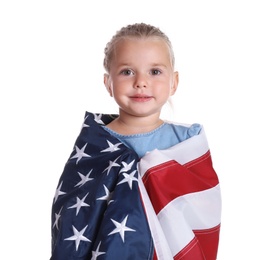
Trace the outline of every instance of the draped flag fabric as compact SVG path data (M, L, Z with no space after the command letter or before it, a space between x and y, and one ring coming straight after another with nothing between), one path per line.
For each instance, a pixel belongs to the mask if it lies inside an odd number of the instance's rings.
M184 141L177 145L166 150L154 150L143 157L139 164L139 169L143 182L139 182L150 225L151 231L155 242L156 253L159 259L194 260L216 260L218 247L221 216L221 197L218 178L213 168L210 153L203 128L200 134Z
M200 134L166 150L155 150L149 153L139 160L137 154L108 133L102 126L107 124L117 116L86 113L82 128L60 178L54 197L52 209L52 247L51 260L94 260L110 259L169 260L173 259L188 260L212 260L216 259L219 237L221 205L219 183L217 176L212 166L211 158L206 138L203 129Z

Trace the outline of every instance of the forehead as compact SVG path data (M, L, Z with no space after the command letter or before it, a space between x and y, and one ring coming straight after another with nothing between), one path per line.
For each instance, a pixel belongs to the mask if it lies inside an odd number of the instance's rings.
M166 42L161 38L156 36L152 36L140 37L127 36L127 37L120 38L116 43L115 45L115 49L119 49L125 46L125 48L132 47L139 47L144 46L142 47L148 46L146 47L151 46L153 45L159 47L164 48L168 51L169 48Z
M130 58L132 59L136 57L150 58L154 58L156 57L166 59L170 59L171 55L169 47L167 43L162 39L158 37L153 36L151 37L140 38L132 37L128 37L120 39L115 45L113 53L113 60L124 58Z

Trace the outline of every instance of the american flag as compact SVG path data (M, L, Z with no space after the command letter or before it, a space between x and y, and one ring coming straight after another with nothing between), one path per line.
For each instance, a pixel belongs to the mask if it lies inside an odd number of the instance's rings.
M166 260L173 259L207 259L211 260L216 258L219 235L219 224L220 204L218 179L212 167L210 155L207 144L196 144L204 149L197 149L194 153L186 154L184 145L179 144L179 150L154 151L146 155L139 161L137 154L108 133L100 126L108 123L117 116L113 115L94 114L86 112L82 128L60 178L54 197L52 211L52 249L51 260L131 259L147 260L152 259ZM184 175L192 176L185 180Z
M154 259L197 260L213 260L217 258L217 254L219 239L221 215L221 196L219 182L217 175L213 168L210 151L208 145L203 127L200 134L166 150L154 150L143 157L139 164L139 168L140 176L139 183L150 227L154 241L155 249L155 255Z

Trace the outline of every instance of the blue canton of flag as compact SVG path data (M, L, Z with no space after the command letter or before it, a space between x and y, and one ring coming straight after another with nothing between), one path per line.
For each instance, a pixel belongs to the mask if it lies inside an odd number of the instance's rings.
M154 248L150 232L138 187L138 174L137 165L139 160L137 154L103 129L102 125L109 123L115 116L87 113L80 133L76 141L72 152L60 178L54 197L52 211L52 249L51 260L86 260L119 259L148 260L153 258Z

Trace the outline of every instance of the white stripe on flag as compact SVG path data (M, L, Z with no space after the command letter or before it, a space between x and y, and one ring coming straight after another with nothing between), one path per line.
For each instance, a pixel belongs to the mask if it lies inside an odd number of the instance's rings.
M154 245L158 260L173 260L173 258L166 239L157 217L150 200L147 193L146 189L142 181L141 176L139 176L138 181L139 187L144 205L145 205L145 209L151 233L153 239Z
M177 198L171 202L159 212L158 217L160 223L170 248L173 256L180 252L194 237L194 234L192 230L198 230L209 229L219 225L221 221L221 217L220 213L221 211L220 188L219 183L217 186L204 191L187 194Z

